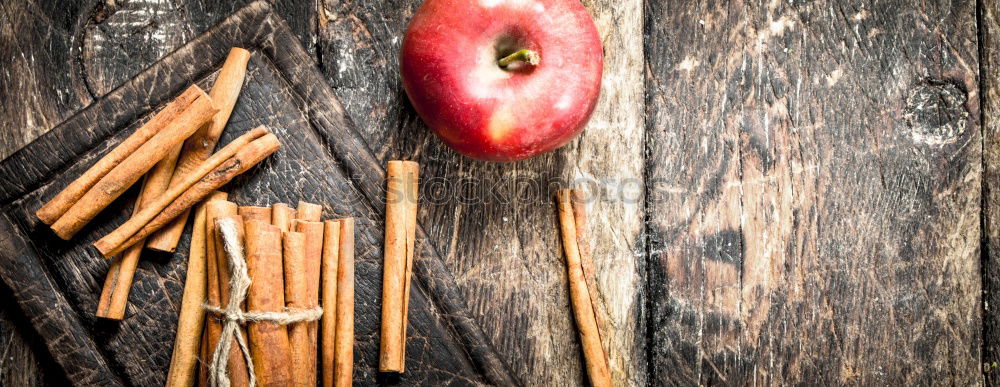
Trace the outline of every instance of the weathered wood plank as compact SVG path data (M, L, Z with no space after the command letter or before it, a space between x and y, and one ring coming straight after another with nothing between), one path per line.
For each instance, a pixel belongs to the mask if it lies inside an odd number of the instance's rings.
M81 24L81 15L86 12L82 3L71 3L55 0L32 1L7 1L0 3L0 16L4 21L0 26L0 160L6 157L90 102L92 98L73 71L77 69L75 55L78 51L73 41Z
M578 340L569 305L564 262L561 256L552 190L579 180L597 199L588 206L601 294L611 314L610 351L613 376L619 384L644 384L646 367L642 361L644 340L640 307L643 206L642 46L640 1L585 1L595 20L605 46L605 70L601 101L582 137L560 150L532 160L508 164L478 162L458 155L441 144L413 111L402 88L398 73L398 52L407 23L422 1L412 0L401 2L371 1L324 1L319 23L321 68L365 138L381 160L401 158L421 161L422 203L419 216L431 243L441 251L450 270L456 275L458 290L498 350L525 384L578 384L584 378Z
M987 385L997 385L1000 381L1000 3L989 1L979 3L980 70L980 78L982 94L983 166L983 222L984 230L982 263L983 267L983 365L984 378Z
M91 98L81 83L74 82L74 72L65 70L75 68L72 41L82 6L78 3L66 4L60 1L11 1L0 3L0 16L4 21L0 26L0 159L5 158L89 102ZM20 317L21 312L11 305L0 312L0 385L13 386L64 384L65 380L60 372L42 372L53 366L43 344L25 335L32 328ZM0 286L0 299L11 299L12 293L4 286Z
M84 82L93 95L104 95L231 14L249 4L253 0L239 0L235 1L219 0L196 1L186 0L139 0L135 1L101 1L94 3L94 10L84 10L89 16L83 26L81 63ZM287 20L301 42L308 46L314 44L315 28L311 21L315 19L316 7L306 2L277 2L277 12Z
M642 1L588 0L583 2L594 19L602 39L605 56L600 102L582 136L564 150L572 162L563 172L563 179L574 182L586 191L590 200L587 206L591 246L598 279L598 287L603 306L601 310L607 313L608 332L602 334L609 352L610 368L615 385L644 385L648 379L644 348L649 345L642 316L645 239L642 234L645 223L645 176L644 169L645 113L643 96L645 89L642 29ZM550 308L565 308L559 304L549 304Z
M651 379L663 384L919 383L931 380L964 385L980 383L979 211L981 172L975 5L972 1L943 4L896 2L868 5L831 2L666 2L646 3L647 116L649 185L650 281Z
M192 30L193 21L179 2L150 0L124 2L112 1L98 2L95 10L84 28L82 56L81 60L88 89L96 96L106 95L110 91L196 36L196 32Z
M0 273L18 273L18 275L4 275L3 279L14 295L13 299L35 328L45 345L49 354L62 366L62 371L68 379L83 385L121 385L121 381L111 369L109 362L105 359L92 336L83 332L82 322L42 262L42 258L35 253L32 240L19 235L19 227L9 214L3 212L0 216L0 248L4 252L0 264Z
M0 385L9 386L35 386L65 384L69 382L58 372L46 373L45 370L59 370L51 360L47 359L48 354L41 348L45 348L43 343L28 342L34 329L21 317L20 312L11 308L4 308L0 313L0 352L3 356L0 360ZM3 286L0 295L6 299L13 297L9 289Z

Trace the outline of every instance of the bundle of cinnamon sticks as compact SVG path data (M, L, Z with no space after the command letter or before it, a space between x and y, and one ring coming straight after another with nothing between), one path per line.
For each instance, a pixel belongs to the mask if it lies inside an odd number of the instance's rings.
M226 199L225 193L215 193L196 210L189 265L167 386L209 385L212 367L224 367L232 386L247 386L251 370L260 385L316 385L320 377L316 365L321 363L323 386L350 385L353 375L354 309L354 218L344 218L322 221L322 206L301 201L296 209L280 202L269 207L239 206ZM247 274L251 280L242 309L247 313L247 324L239 328L247 339L251 364L246 363L237 342L230 343L225 364L212 365L224 326L223 316L205 314L201 305L222 306L230 299L234 276L232 258L223 248L223 232L215 225L223 220L237 224L245 254ZM303 321L286 324L268 319L258 320L253 316L270 313L293 313L313 310L322 306L320 321Z

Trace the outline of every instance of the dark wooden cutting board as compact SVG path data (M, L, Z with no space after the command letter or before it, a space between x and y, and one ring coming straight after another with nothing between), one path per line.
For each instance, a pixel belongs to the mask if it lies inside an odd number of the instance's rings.
M356 326L355 383L456 384L517 384L453 290L453 279L420 230L408 329L407 372L401 378L377 374L384 204L384 171L342 110L336 98L296 38L265 2L254 2L102 98L0 164L0 277L12 291L17 303L71 381L85 385L163 385L173 344L185 269L189 230L174 255L146 252L137 272L123 322L99 320L93 316L109 264L89 244L125 220L137 193L135 188L109 207L71 241L61 241L33 216L34 211L193 81L208 89L229 49L235 45L252 51L246 83L222 140L223 144L255 126L265 125L278 135L284 146L269 159L224 187L240 205L256 205L303 200L324 204L326 217L352 216L357 218Z

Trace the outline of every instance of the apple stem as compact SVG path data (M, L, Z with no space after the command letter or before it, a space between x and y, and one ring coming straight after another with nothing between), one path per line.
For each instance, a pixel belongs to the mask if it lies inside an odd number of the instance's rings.
M540 61L540 56L534 51L526 49L522 49L498 60L498 64L501 68L505 68L514 62L518 61L525 62L534 66L538 65Z

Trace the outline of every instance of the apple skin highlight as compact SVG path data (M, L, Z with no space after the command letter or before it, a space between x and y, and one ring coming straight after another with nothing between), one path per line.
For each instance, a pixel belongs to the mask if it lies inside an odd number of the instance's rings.
M566 144L582 131L595 107L599 95L603 68L603 55L600 37L590 15L578 0L426 0L410 22L402 44L400 66L404 89L417 112L429 127L449 146L464 155L480 160L513 161L531 158ZM526 58L501 67L500 59L521 50L531 51L538 64L527 63Z

